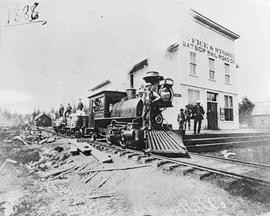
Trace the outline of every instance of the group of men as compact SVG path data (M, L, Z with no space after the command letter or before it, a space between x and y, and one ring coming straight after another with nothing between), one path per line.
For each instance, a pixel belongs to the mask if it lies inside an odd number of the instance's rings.
M71 114L72 110L72 108L70 104L71 103L68 103L66 108L64 108L63 104L60 104L59 113L59 117L67 117ZM77 106L77 110L78 110L82 111L84 106L81 99L79 99L79 102Z
M205 113L204 109L203 108L200 104L200 101L197 101L197 102L193 109L191 111L191 109L187 104L185 110L184 109L180 109L180 113L178 115L177 119L179 126L179 130L182 136L184 136L187 124L190 131L190 119L193 118L194 120L194 124L193 133L196 134L200 134L202 120Z

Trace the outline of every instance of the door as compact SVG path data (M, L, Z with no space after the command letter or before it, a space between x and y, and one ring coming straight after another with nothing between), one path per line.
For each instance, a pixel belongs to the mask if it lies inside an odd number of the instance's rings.
M217 95L216 93L212 93L208 92L207 95L207 101L208 99L207 106L207 117L208 129L213 130L217 130L218 128L218 124L217 107Z

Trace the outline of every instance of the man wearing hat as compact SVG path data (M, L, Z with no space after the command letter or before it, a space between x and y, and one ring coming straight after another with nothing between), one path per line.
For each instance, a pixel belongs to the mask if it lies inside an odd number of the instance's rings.
M148 127L148 129L151 129L152 125L151 124L151 113L152 107L154 102L158 101L161 97L154 91L151 83L148 83L145 85L146 89L144 93L143 100L144 107L143 108L143 115L142 113L143 119L143 126L144 128Z
M63 104L60 104L59 113L59 117L62 117L64 114L64 108Z
M82 102L81 98L79 98L79 102L77 106L77 110L81 110L82 111L84 106Z
M180 112L178 115L177 119L179 126L179 132L182 137L183 138L184 138L185 132L185 119L184 108L183 110L181 107Z
M64 117L65 116L66 117L70 115L72 110L72 108L70 104L71 103L68 103L66 109Z
M189 130L190 130L190 120L192 111L191 110L188 104L187 106L186 104L184 112L185 116L185 120Z
M200 101L197 101L195 106L194 109L194 134L196 134L197 125L198 123L198 127L197 134L200 134L201 127L201 123L203 118L204 113L205 113L203 108L200 104Z
M138 97L143 99L144 94L146 90L144 86L142 84L141 86L138 90L138 94L137 95Z

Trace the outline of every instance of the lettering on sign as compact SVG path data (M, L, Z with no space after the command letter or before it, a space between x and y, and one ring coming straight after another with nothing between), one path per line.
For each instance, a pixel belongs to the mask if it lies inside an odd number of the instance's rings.
M175 93L172 95L175 97L181 97L181 94Z
M216 47L210 44L200 40L193 37L191 37L186 40L182 41L182 45L194 51L204 53L208 55L209 57L221 59L226 62L229 63L234 64L235 62L235 56L231 53Z
M48 22L40 19L39 8L39 3L37 2L33 2L35 3L27 4L21 4L15 3L17 4L11 4L7 5L5 12L6 12L5 17L5 21L4 25L7 26L12 26L29 24L40 23L43 25L44 25Z

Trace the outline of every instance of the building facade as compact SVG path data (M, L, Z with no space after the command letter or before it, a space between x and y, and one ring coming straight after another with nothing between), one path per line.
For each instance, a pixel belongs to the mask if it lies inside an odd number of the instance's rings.
M112 80L108 86L102 86L102 89L110 89L125 90L118 84L124 82L125 87L139 88L144 82L142 78L147 71L158 71L162 76L174 79L174 89L175 97L173 103L174 107L164 111L164 122L172 125L177 129L177 122L176 118L180 108L185 108L185 105L194 104L199 100L205 111L204 119L202 125L202 129L235 129L239 127L238 105L236 72L237 74L237 64L234 50L235 46L235 42L240 36L197 12L196 11L184 8L180 5L171 5L171 7L158 7L159 11L152 10L151 15L147 17L145 24L141 30L148 39L141 51L141 55L139 55L141 45L134 40L134 46L137 47L137 58L134 58L134 65L130 65L130 70L123 72L117 76L118 82ZM139 56L141 56L140 60L136 62ZM137 37L144 37L141 34Z

